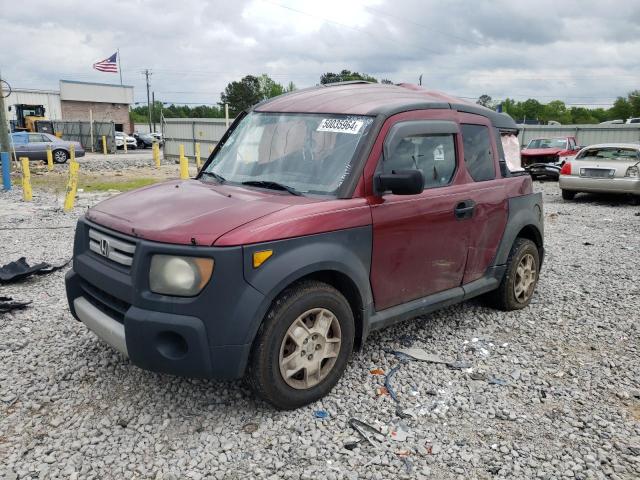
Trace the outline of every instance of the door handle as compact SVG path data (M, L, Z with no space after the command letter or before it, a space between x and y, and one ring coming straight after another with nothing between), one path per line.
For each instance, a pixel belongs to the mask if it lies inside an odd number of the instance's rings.
M465 219L473 217L473 213L475 209L476 203L472 200L467 200L460 202L455 206L454 210L454 214L457 219Z

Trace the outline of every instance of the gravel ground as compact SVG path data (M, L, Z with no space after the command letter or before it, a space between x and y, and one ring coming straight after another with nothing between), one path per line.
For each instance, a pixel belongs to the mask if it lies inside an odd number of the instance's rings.
M293 412L278 412L253 397L242 383L185 379L151 373L135 368L69 316L65 297L62 271L0 288L0 295L34 302L28 310L0 315L0 478L144 478L167 479L238 478L353 479L357 478L512 479L608 478L629 480L640 478L640 256L640 209L619 198L580 195L574 202L562 202L556 183L536 184L545 194L547 256L533 305L519 312L503 313L486 308L476 300L372 334L363 350L355 353L344 376L329 397ZM16 190L0 194L0 265L26 254L30 262L62 263L71 254L74 221L97 196L83 196L74 212L62 213L53 197L36 194L33 204L22 203ZM410 345L444 357L470 363L472 368L458 370L439 364L414 361L403 362L387 351ZM396 431L398 440L383 435L371 445L350 443L359 438L347 423L354 416L386 433ZM385 378L369 372L379 368L386 373L399 366L389 381L400 402L377 392ZM318 409L329 413L326 419L314 418Z

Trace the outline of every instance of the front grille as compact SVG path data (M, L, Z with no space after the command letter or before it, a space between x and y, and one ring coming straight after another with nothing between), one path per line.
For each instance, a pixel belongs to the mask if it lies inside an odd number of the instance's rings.
M121 300L91 284L83 280L81 283L81 287L86 295L85 298L93 305L104 313L121 323L124 323L124 318L126 313L130 306L130 304Z
M128 242L103 233L90 227L89 232L89 247L91 251L110 260L125 266L131 266L135 252L136 247L135 243Z

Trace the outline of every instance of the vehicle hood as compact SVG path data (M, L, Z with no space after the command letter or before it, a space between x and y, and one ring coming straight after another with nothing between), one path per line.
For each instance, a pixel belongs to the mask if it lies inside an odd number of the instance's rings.
M550 148L528 149L524 148L521 152L521 155L530 156L554 155L566 150L559 148Z
M87 211L86 218L90 221L125 234L154 241L177 244L211 245L222 235L240 226L293 205L311 203L315 201L305 197L297 197L286 193L263 191L233 186L227 186L193 180L178 180L161 183L118 195L104 201Z

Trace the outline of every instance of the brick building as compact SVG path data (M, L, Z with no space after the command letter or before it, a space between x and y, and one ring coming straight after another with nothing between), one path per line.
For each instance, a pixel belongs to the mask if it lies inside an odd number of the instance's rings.
M61 80L60 85L60 98L62 119L68 121L83 121L114 122L116 131L123 131L129 133L133 132L133 126L130 121L129 107L133 102L133 87L129 86Z
M133 87L113 84L106 84L64 80L59 80L60 91L35 89L15 88L10 92L3 88L2 93L5 97L5 109L9 120L16 120L14 104L24 104L43 105L45 109L45 115L52 120L77 121L114 122L116 131L133 132L133 126L130 122L129 107L133 102Z

